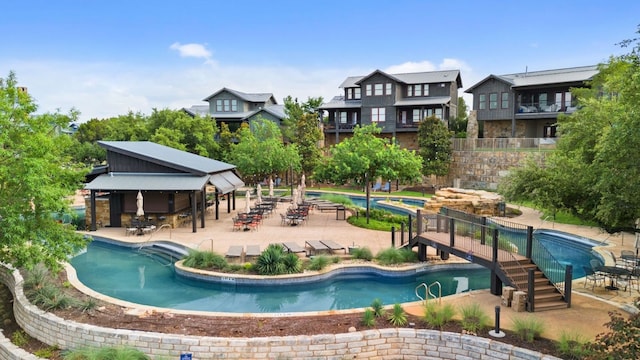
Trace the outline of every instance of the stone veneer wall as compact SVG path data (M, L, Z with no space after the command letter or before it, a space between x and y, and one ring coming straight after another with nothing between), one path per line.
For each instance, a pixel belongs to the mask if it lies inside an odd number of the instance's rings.
M538 162L543 163L548 152L518 151L453 151L453 161L449 177L453 183L453 186L459 188L496 190L501 178L505 176L510 168L522 165L529 156L533 156Z
M199 337L105 328L64 320L52 314L43 311L28 302L22 290L23 276L4 267L0 271L0 279L14 294L14 312L17 322L31 336L49 344L55 344L64 349L71 349L80 347L121 346L134 347L153 357L176 358L183 353L191 353L194 359L262 359L271 358L294 359L373 359L467 359L560 360L555 357L505 344L495 340L455 333L405 328L395 328L330 335L247 338ZM0 359L39 359L29 354L25 355L21 349L11 349L12 345L0 340Z

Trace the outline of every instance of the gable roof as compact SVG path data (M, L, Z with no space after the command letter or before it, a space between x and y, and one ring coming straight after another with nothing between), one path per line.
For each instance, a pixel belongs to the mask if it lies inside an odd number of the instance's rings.
M448 70L425 72L406 73L394 74L388 74L380 70L376 70L369 74L364 76L351 76L344 80L338 88L359 87L362 81L376 74L380 74L400 83L407 84L436 83L456 81L458 89L462 87L462 83L459 70Z
M110 151L121 154L133 157L146 161L192 174L201 176L205 175L235 169L234 165L176 149L148 141L98 141L98 144Z
M230 89L225 87L217 91L203 100L208 102L212 98L218 95L223 92L227 92L232 94L241 99L248 102L259 103L264 103L270 100L275 104L277 104L275 98L272 93L244 93L236 90Z
M599 71L597 65L557 69L498 75L489 75L484 79L464 91L469 94L476 88L490 79L495 79L507 83L513 88L558 84L582 83L591 80Z

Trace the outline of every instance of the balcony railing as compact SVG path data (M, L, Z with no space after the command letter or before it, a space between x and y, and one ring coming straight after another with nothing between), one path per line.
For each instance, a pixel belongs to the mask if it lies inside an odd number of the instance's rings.
M362 124L360 124L359 122L355 124L351 123L347 124L348 123L338 123L337 126L338 130L351 130L357 126ZM329 122L324 124L324 129L325 131L330 130L335 130L336 128L336 123L334 122Z
M517 112L519 114L535 113L546 112L560 112L571 113L578 109L574 106L564 106L560 104L551 104L534 102L530 102L526 103L524 102L519 104L518 103Z
M468 139L462 139L456 138L452 140L452 146L454 151L543 151L555 149L556 142L556 138L490 138Z

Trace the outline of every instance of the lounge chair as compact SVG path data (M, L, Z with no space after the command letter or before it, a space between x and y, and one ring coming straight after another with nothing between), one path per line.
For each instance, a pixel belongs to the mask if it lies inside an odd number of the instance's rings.
M245 257L255 257L260 256L261 252L260 251L260 246L258 245L247 245L245 255Z
M331 252L338 250L344 250L346 255L346 248L343 246L331 240L321 240L319 241L327 247L328 247Z
M376 191L380 191L381 187L381 183L375 183L372 187L372 189L371 190L375 192Z
M242 256L243 248L243 246L231 245L233 246L230 246L226 254L225 253L225 257L232 258L238 258Z
M304 243L310 248L309 255L314 255L321 251L330 252L330 248L318 240L309 240Z
M390 190L390 182L386 182L382 188L379 190L382 192L389 192Z
M306 252L305 248L294 242L284 242L282 244L286 251L290 253L297 253Z

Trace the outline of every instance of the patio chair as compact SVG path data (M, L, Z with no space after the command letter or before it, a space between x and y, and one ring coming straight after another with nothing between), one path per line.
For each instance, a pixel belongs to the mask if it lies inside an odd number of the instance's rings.
M592 291L594 290L598 283L600 281L603 285L606 281L606 277L602 274L598 272L597 272L590 268L583 265L583 269L585 273L585 281L584 285L585 289L586 287L589 282L593 283L592 287Z
M302 252L306 253L306 252L305 248L294 242L284 242L282 244L286 251L290 253L302 253Z
M280 214L281 220L281 224L282 226L286 226L290 224L290 219L284 214Z
M257 257L260 256L261 252L260 251L260 245L247 245L245 254L245 258L253 257Z
M226 254L225 253L225 257L232 258L238 258L242 256L243 248L243 246L235 245L231 245L233 246L230 246Z
M386 182L384 186L379 190L382 192L389 192L390 190L390 182Z
M320 240L321 243L328 247L331 252L338 250L344 250L346 255L346 248L343 246L331 240Z
M371 190L375 192L376 191L380 191L381 187L381 183L375 183L372 187L372 189Z
M233 226L232 230L235 231L240 231L242 230L244 225L242 221L237 217L233 217Z
M320 241L316 240L309 240L305 242L308 247L310 248L309 255L315 255L319 252L322 251L326 252L330 252L330 251L329 247L324 244Z

